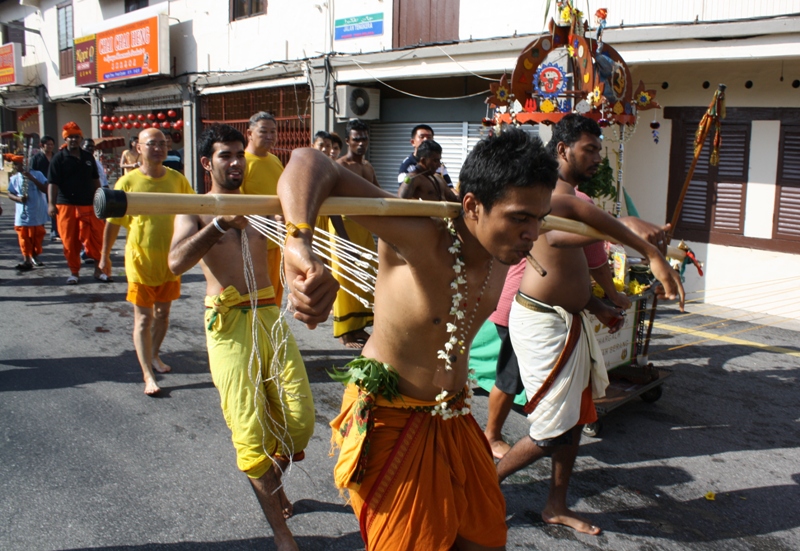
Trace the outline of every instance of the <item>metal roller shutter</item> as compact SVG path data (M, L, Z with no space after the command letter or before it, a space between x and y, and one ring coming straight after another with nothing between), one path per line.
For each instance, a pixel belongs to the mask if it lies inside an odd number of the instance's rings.
M370 127L370 142L369 159L375 169L379 183L386 190L396 192L398 187L397 178L399 165L413 151L409 142L412 128L421 122L412 122L408 123L373 123ZM434 133L434 140L443 147L442 159L454 183L458 183L458 176L464 161L481 136L481 132L486 133L479 122L450 122L446 123L431 123Z

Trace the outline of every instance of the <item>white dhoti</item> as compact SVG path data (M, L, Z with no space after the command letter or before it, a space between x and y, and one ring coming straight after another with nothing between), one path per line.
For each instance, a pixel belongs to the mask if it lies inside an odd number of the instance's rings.
M517 294L517 298L512 304L509 320L510 338L519 363L520 376L529 400L534 396L552 371L567 343L567 338L573 323L582 323L579 341L550 388L544 395L536 408L527 417L531 424L530 435L533 440L539 441L557 437L572 429L579 422L582 393L592 381L592 398L602 398L609 381L601 351L585 314L574 315L557 306L553 307Z

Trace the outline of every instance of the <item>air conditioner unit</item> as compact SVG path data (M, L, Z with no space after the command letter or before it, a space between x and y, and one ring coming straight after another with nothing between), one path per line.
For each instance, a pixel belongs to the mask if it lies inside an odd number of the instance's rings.
M336 88L338 104L338 110L337 119L344 120L355 118L366 120L375 120L380 118L380 89L368 88L346 85L341 85Z

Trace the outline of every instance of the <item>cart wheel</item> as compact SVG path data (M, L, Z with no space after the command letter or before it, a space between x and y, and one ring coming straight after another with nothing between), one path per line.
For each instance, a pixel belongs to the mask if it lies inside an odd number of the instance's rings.
M600 432L601 432L602 428L602 423L599 421L583 425L582 433L587 436L592 437L597 437Z
M663 391L661 384L644 392L640 396L640 398L647 403L653 403L657 401L661 398Z

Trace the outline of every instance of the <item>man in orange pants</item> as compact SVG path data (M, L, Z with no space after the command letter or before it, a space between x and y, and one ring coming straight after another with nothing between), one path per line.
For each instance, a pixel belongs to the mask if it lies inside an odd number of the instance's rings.
M71 274L66 281L67 285L77 285L81 262L80 254L82 244L87 256L95 260L94 278L107 283L109 278L97 267L101 257L104 227L105 223L95 216L92 205L95 191L101 186L96 162L91 154L81 149L81 144L83 139L81 130L76 123L70 122L63 126L62 135L67 145L52 157L48 174L48 215L57 218L57 225L62 241L65 255Z

